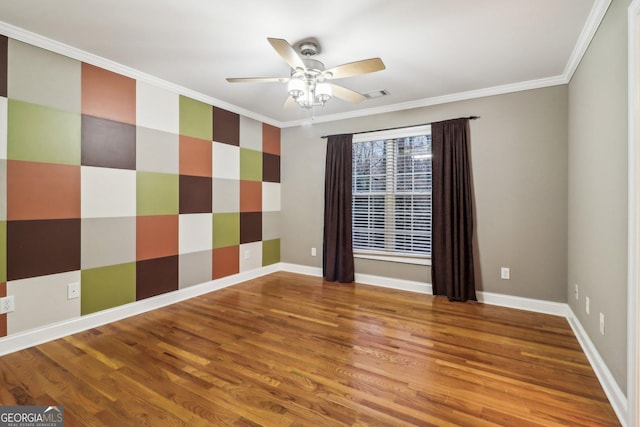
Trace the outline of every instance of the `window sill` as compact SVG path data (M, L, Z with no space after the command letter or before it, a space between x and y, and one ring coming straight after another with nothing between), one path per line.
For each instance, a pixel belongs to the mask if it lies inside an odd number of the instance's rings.
M395 255L381 254L361 252L354 252L354 258L368 259L382 261L401 263L408 264L430 266L431 264L431 259L423 257L418 257Z

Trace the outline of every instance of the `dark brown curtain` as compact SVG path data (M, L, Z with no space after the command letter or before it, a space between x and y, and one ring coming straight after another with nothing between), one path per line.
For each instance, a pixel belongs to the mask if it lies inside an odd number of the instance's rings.
M323 275L326 280L344 283L354 282L354 263L352 241L352 134L328 136L325 175L324 235L323 246Z
M461 301L476 300L475 287L473 245L474 220L469 149L469 123L467 118L432 123L432 219L432 286L434 295L445 295L451 300Z

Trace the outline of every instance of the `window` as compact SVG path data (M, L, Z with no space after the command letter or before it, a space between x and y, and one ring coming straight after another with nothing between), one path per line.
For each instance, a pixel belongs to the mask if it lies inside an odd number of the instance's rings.
M354 135L353 141L352 216L354 254L379 259L403 260L407 262L412 258L427 259L431 252L431 138L430 126L418 127Z

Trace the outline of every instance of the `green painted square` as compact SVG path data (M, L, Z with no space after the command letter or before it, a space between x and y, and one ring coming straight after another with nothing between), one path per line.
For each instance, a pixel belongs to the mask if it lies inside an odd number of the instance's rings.
M280 262L280 239L273 240L267 240L262 242L262 265L265 266L276 263Z
M262 181L262 152L248 149L240 148L240 180L258 181Z
M213 215L213 248L215 249L225 247L240 245L240 213L220 213Z
M180 96L179 104L180 134L183 135L212 141L213 137L213 107L207 104L184 96Z
M61 164L80 165L81 155L81 115L38 105L10 99L8 105L7 153L8 159Z
M136 301L136 263L122 264L85 270L81 271L81 315L85 315Z
M137 171L136 200L137 215L177 215L179 212L179 175L150 172Z
M7 270L6 265L7 267L6 256L6 228L7 224L6 221L0 221L0 282L6 282L7 278L7 273L6 275Z

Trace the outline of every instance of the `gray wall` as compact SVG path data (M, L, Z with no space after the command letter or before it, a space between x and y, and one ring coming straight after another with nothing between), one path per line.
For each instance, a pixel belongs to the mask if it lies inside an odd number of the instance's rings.
M477 114L481 118L471 122L472 165L475 189L479 290L566 303L567 253L567 148L568 98L566 86L558 86L373 116L285 129L282 133L282 214L281 257L283 262L319 267L321 263L324 171L326 140L320 139L322 135L411 125ZM356 272L430 283L429 267L368 260L356 260ZM511 280L500 280L500 266L511 267ZM318 247L318 257L310 256L310 247Z
M627 321L627 138L627 16L628 0L614 0L569 86L569 195L568 208L569 216L568 287L567 291L569 303L620 387L626 392ZM599 333L599 312L605 314L605 336ZM590 316L585 313L585 299L590 297ZM579 300L574 299L574 284L580 287Z

